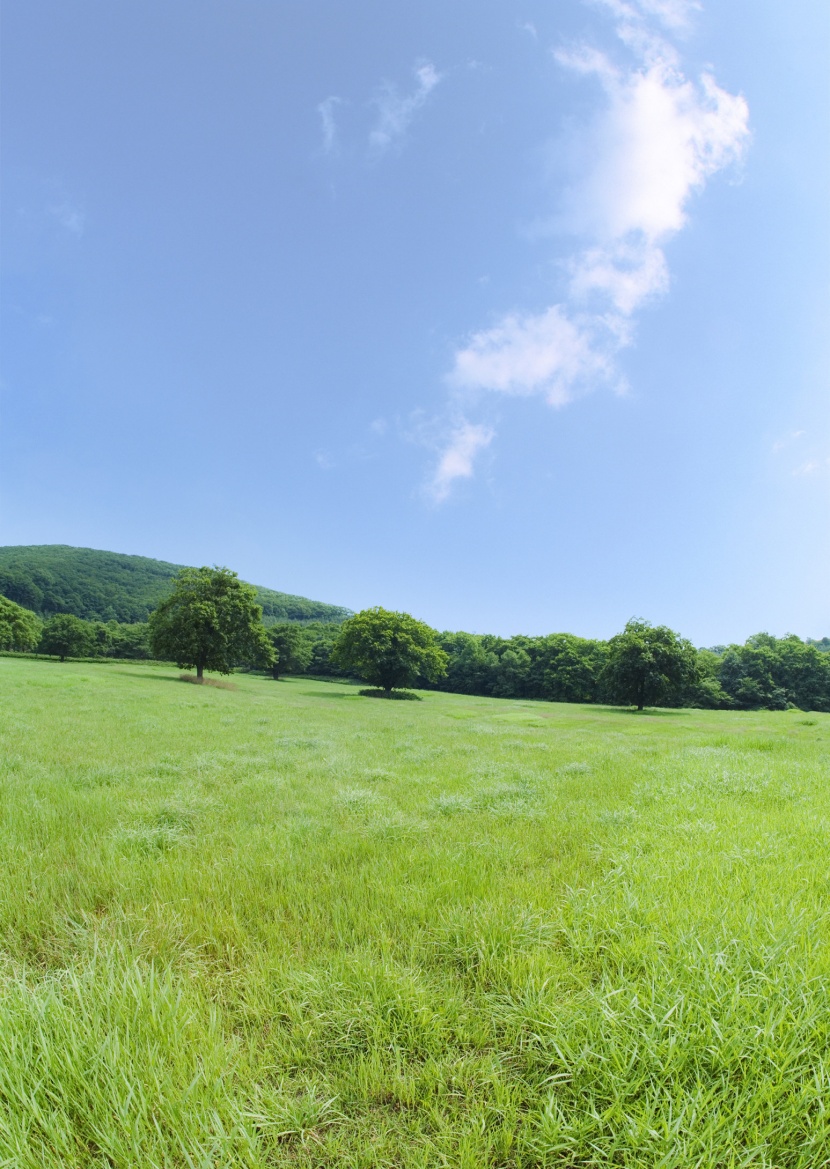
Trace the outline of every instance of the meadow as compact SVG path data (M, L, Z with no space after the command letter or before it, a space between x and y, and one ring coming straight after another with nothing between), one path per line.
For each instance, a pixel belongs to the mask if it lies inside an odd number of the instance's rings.
M22 1169L110 1167L522 1167L817 1167L830 1164L830 715L782 712L646 711L424 693L422 702L377 702L346 684L235 675L234 690L183 684L174 669L134 663L60 663L1 657L0 679L0 1165Z

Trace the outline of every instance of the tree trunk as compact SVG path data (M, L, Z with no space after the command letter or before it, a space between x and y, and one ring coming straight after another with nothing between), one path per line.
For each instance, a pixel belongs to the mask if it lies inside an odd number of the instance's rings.
M271 666L273 680L279 680L279 665L280 664L276 663Z
M384 695L387 699L391 699L392 695L392 686L388 687L384 687Z
M199 681L203 681L204 666L201 664L197 664L197 678Z

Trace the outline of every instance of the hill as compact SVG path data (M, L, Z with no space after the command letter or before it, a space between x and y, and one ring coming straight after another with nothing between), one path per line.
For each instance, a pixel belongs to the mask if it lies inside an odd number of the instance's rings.
M182 566L146 557L62 545L0 546L0 593L45 618L57 613L70 613L87 620L133 623L146 621L150 612L169 591L171 580ZM338 623L350 615L350 610L255 585L266 625L277 621L314 621Z

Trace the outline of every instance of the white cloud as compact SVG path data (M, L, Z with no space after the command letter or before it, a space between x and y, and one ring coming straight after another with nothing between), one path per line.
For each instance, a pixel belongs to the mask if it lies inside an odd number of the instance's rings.
M617 242L633 235L652 242L670 237L685 225L687 202L712 174L740 158L747 139L748 110L744 98L723 91L707 73L696 84L685 78L667 53L646 67L622 73L600 54L558 54L560 64L597 76L607 95L607 106L589 135L589 149L596 162L567 196L566 219L573 230L589 233L601 241Z
M495 433L485 425L472 423L463 418L456 421L448 437L433 476L427 488L429 496L436 502L442 502L449 496L453 483L460 478L470 478L473 474L476 455L490 444Z
M617 18L617 33L634 55L634 64L619 65L589 46L555 54L559 64L599 81L605 98L601 111L583 135L584 167L564 197L559 226L585 242L564 265L569 277L565 299L540 312L507 314L491 328L475 333L456 353L448 381L454 391L486 390L515 395L540 394L557 407L596 385L624 386L615 364L619 351L634 340L634 315L647 301L669 291L669 274L664 245L686 225L690 200L713 174L740 160L748 142L748 107L743 97L723 91L708 72L695 81L683 75L676 51L647 22L653 16L666 26L680 29L699 5L678 0L600 0ZM473 474L470 460L465 475Z
M327 155L337 152L337 126L335 118L335 110L342 100L336 96L329 96L316 107L320 115L322 126L323 150Z
M571 261L568 267L572 276L569 288L571 298L576 302L588 301L594 295L606 300L621 317L628 318L645 301L653 296L667 291L669 283L668 268L663 250L647 240L620 240L610 246L589 248Z
M514 395L544 394L550 405L563 405L570 400L573 390L581 384L612 377L614 371L598 343L597 333L604 324L598 319L571 320L560 306L554 306L535 316L510 315L493 328L474 334L465 347L457 352L449 381L455 388L492 390Z
M384 151L402 139L415 115L425 104L430 94L441 80L441 76L430 62L421 62L414 67L414 75L417 83L415 91L406 96L400 95L394 85L387 83L375 100L378 111L377 123L369 137L371 147L378 152Z

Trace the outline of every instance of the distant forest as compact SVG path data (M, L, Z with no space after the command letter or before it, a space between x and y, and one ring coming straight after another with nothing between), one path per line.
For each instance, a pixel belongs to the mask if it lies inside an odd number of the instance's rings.
M67 612L88 622L88 644L93 655L112 658L150 658L147 616L168 592L179 566L147 558L62 546L0 547L0 594L46 619ZM608 642L563 633L505 638L461 632L438 633L437 640L450 657L447 675L436 684L420 679L419 687L481 696L583 703L614 704L614 697L607 684ZM665 685L656 702L660 706L743 710L792 708L830 712L830 638L803 640L794 635L779 638L760 632L741 644L697 649L684 642L695 666L683 686ZM340 624L352 614L347 609L258 587L257 592L265 623L276 637L281 629L290 634L292 663L287 672L322 677L344 677L331 659Z
M418 687L474 695L580 703L615 704L615 696L607 685L605 668L609 643L562 633L538 637L517 636L507 639L489 635L444 632L436 640L449 655L448 675L435 684L422 679ZM798 709L830 712L830 638L809 642L792 635L780 639L761 632L743 644L701 649L687 646L696 663L692 679L680 687L665 686L655 704L664 707L693 707L709 709ZM321 676L339 674L330 661L331 650L337 631L326 626L310 626L299 633L310 642L311 658L304 672Z
M61 545L0 546L0 594L46 619L60 613L69 613L88 621L132 624L146 622L150 613L169 592L172 580L182 566L150 558ZM255 586L266 626L275 622L341 622L351 614L348 609Z

